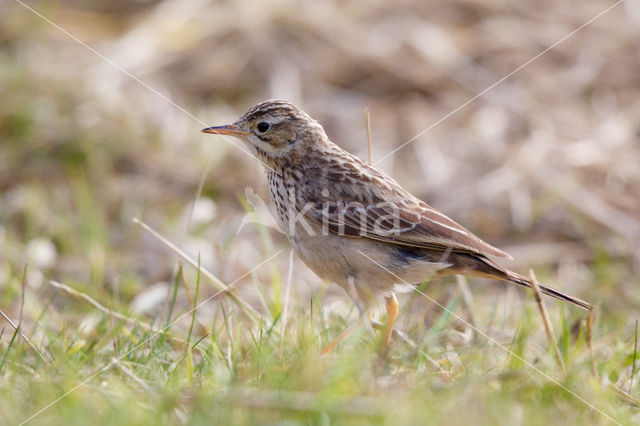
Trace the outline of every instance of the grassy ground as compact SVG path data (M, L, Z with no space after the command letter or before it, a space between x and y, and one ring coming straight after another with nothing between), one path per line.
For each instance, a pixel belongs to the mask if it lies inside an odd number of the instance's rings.
M118 64L120 70L16 2L0 2L0 310L8 319L0 318L0 424L73 424L268 424L417 424L599 424L639 422L638 345L640 194L640 94L638 14L631 1L617 6L469 104L457 109L613 4L604 0L582 3L544 1L509 3L492 0L457 0L446 2L302 2L287 6L277 2L202 2L167 0L156 2L32 2L26 4ZM408 339L395 337L387 353L380 354L380 335L361 328L329 356L318 356L322 347L357 320L356 310L340 290L314 276L290 251L287 240L268 226L268 215L256 200L268 194L260 166L219 138L201 136L201 127L230 122L251 105L270 96L291 99L321 121L335 142L364 158L368 157L363 108L371 109L374 162L420 133L419 137L378 165L416 194L516 258L506 266L524 273L533 266L540 281L594 303L593 353L586 346L585 312L545 299L566 372L558 365L531 293L491 281L444 279L424 283L421 292L403 296L397 327ZM138 217L191 256L190 264L131 219Z
M591 374L591 359L585 345L583 328L578 334L570 329L583 315L568 308L551 310L567 372L559 369L541 330L540 318L531 301L523 303L513 297L474 297L470 309L465 308L460 292L453 290L446 299L447 310L435 309L422 297L413 295L405 305L416 311L431 310L432 322L410 324L404 311L399 324L415 342L415 348L397 338L386 355L380 355L379 337L362 330L349 339L332 355L319 357L319 349L356 317L354 313L343 315L323 309L323 288L307 300L291 297L286 325L279 307L286 304L266 288L271 282L255 279L255 292L262 295L267 316L255 324L243 310L220 295L206 302L205 277L184 278L178 273L167 304L160 315L129 322L98 311L84 300L68 301L68 312L55 312L53 299L69 298L68 294L54 293L28 318L34 322L28 335L38 352L18 337L5 347L2 358L3 379L1 389L3 424L16 424L45 409L32 420L33 424L56 424L61 417L78 424L97 421L107 424L224 423L363 423L413 424L417 423L546 424L631 422L638 417L635 409L606 385L611 381L636 390L627 373L635 362L634 336L608 335L602 331L612 326L602 319L596 324L595 359L598 377ZM176 295L188 287L200 308L190 313L191 304L178 304ZM46 318L54 314L61 316L62 329L54 329ZM113 312L127 308L111 299ZM473 318L480 334L465 324ZM215 304L214 315L202 313L211 308Z

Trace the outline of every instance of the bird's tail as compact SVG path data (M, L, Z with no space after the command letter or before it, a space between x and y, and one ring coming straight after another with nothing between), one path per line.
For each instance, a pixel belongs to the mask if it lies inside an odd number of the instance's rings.
M486 257L477 255L467 257L468 262L469 257L473 258L473 266L469 269L469 263L465 264L467 271L470 273L514 283L524 287L531 288L532 286L530 278L504 268ZM569 303L586 310L591 310L593 305L576 297L567 294L539 283L537 284L541 292L555 298Z
M593 309L591 304L576 297L572 296L550 287L537 283L539 288L542 293L563 301L570 303L587 311ZM531 288L531 280L523 275L505 269L504 272L506 277L500 279L526 287Z

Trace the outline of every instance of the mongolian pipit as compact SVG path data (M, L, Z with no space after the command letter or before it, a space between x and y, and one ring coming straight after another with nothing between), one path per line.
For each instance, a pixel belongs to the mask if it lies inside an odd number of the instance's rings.
M490 257L511 257L504 252L484 242L466 229L406 191L390 177L331 142L320 124L291 103L280 100L268 100L255 106L231 125L211 127L201 130L206 133L235 136L244 141L265 165L272 200L275 204L280 222L292 246L308 267L322 278L336 283L347 292L363 315L379 296L385 296L387 312L387 328L383 346L388 344L399 307L394 293L409 291L417 284L437 275L456 274L482 276L510 282L531 288L530 280L495 263ZM541 292L586 309L590 307L588 303L554 289L540 285ZM332 349L339 339L324 350Z

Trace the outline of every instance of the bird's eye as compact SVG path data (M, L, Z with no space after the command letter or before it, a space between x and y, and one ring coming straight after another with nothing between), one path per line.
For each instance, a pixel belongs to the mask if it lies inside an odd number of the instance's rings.
M263 121L263 122L258 123L257 128L258 131L262 133L264 133L268 131L271 127L270 123L266 122Z

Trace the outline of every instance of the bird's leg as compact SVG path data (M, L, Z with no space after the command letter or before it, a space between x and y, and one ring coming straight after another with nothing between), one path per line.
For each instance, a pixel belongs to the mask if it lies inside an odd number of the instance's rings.
M385 297L387 315L386 324L386 334L383 343L382 347L383 349L387 347L389 343L391 336L393 332L393 326L399 311L399 304L394 294L390 296Z

